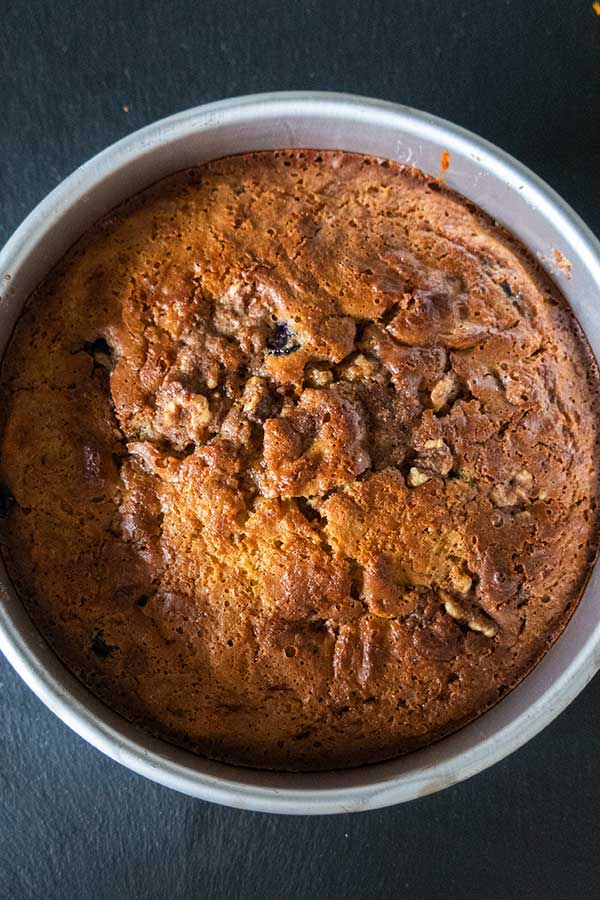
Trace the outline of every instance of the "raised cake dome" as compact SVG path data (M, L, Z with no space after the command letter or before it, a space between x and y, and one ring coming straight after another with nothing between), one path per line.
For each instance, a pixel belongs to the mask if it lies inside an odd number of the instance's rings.
M342 152L273 151L223 159L165 179L118 209L83 237L33 295L11 341L2 369L0 476L3 484L0 532L9 573L37 625L69 667L109 705L163 737L219 759L274 769L326 769L384 759L429 743L479 715L522 678L559 634L583 589L597 550L598 437L596 364L564 299L522 247L472 204L412 168Z

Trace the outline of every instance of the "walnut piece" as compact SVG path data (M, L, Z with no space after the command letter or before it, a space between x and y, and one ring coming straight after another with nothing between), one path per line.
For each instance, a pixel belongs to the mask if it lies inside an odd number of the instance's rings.
M306 381L313 387L324 387L332 383L333 379L333 374L329 369L325 369L316 365L310 364L306 367L305 374Z
M496 507L509 507L515 505L518 501L517 495L513 488L508 484L497 484L491 489L490 496L492 501Z
M530 495L533 487L534 481L532 474L528 471L524 469L515 473L509 482L501 483L494 485L490 493L490 496L495 506L500 507L508 507L516 505L518 502L523 501L529 502L531 498Z
M533 477L529 471L523 469L515 474L513 480L518 486L523 488L529 491L533 485Z
M483 617L473 616L467 615L467 613L460 609L452 599L447 597L444 601L444 607L446 611L451 617L457 621L465 623L472 631L478 632L483 634L489 638L493 638L497 632L496 628L483 620Z
M369 380L375 380L381 383L385 381L383 374L381 365L362 354L358 354L353 360L340 366L340 374L343 379L351 382Z
M452 370L443 376L433 387L430 395L433 408L436 412L440 411L453 400L457 397L460 389L460 382L457 375Z
M424 484L429 481L431 476L421 471L415 467L411 467L408 474L408 484L412 487L416 487Z
M467 594L470 590L472 586L472 581L471 577L457 566L453 566L450 573L450 579L454 588L458 593Z

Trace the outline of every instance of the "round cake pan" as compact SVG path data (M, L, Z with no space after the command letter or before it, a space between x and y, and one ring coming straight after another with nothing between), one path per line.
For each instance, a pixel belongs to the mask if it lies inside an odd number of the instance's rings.
M412 164L437 178L445 150L451 163L445 174L446 183L475 202L520 238L559 284L581 324L596 355L600 357L600 245L578 216L539 178L499 149L465 130L419 111L371 99L326 93L277 93L230 99L186 111L146 127L106 149L69 176L27 217L0 254L0 353L4 350L23 305L39 281L88 227L116 204L169 173L215 158L244 151L290 147L358 151ZM196 797L241 808L294 814L347 812L371 809L406 801L443 789L488 767L525 743L560 713L600 668L600 568L595 568L579 606L561 637L528 677L491 710L455 734L427 748L386 763L337 772L313 774L279 774L234 767L209 761L146 735L104 706L65 668L34 627L2 569L0 573L0 648L31 690L71 728L106 755L154 781Z

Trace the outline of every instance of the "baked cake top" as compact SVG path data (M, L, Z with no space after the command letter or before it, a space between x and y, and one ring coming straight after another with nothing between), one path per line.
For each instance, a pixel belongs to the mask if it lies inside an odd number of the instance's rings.
M428 743L480 714L523 677L559 633L579 597L596 553L598 480L598 375L593 357L560 293L517 242L469 202L420 172L391 162L342 152L274 151L227 158L167 178L118 209L83 237L36 291L17 327L2 368L0 476L4 485L0 530L9 571L35 622L64 660L104 701L163 737L214 757L269 768L331 768L381 759Z

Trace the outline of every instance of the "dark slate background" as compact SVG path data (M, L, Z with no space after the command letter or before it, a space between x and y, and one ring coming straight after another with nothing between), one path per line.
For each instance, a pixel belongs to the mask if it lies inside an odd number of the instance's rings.
M382 0L208 0L95 0L91 2L0 2L0 241L4 241L30 209L78 164L121 136L160 117L200 103L237 94L280 89L328 89L377 96L429 110L476 131L516 155L555 187L599 234L600 230L600 21L589 0ZM143 780L88 747L48 712L2 660L0 664L0 898L59 898L65 900L152 898L386 898L420 900L582 900L600 897L600 678L596 679L552 726L512 757L466 783L420 801L379 812L317 819L276 817L221 808L181 796Z

